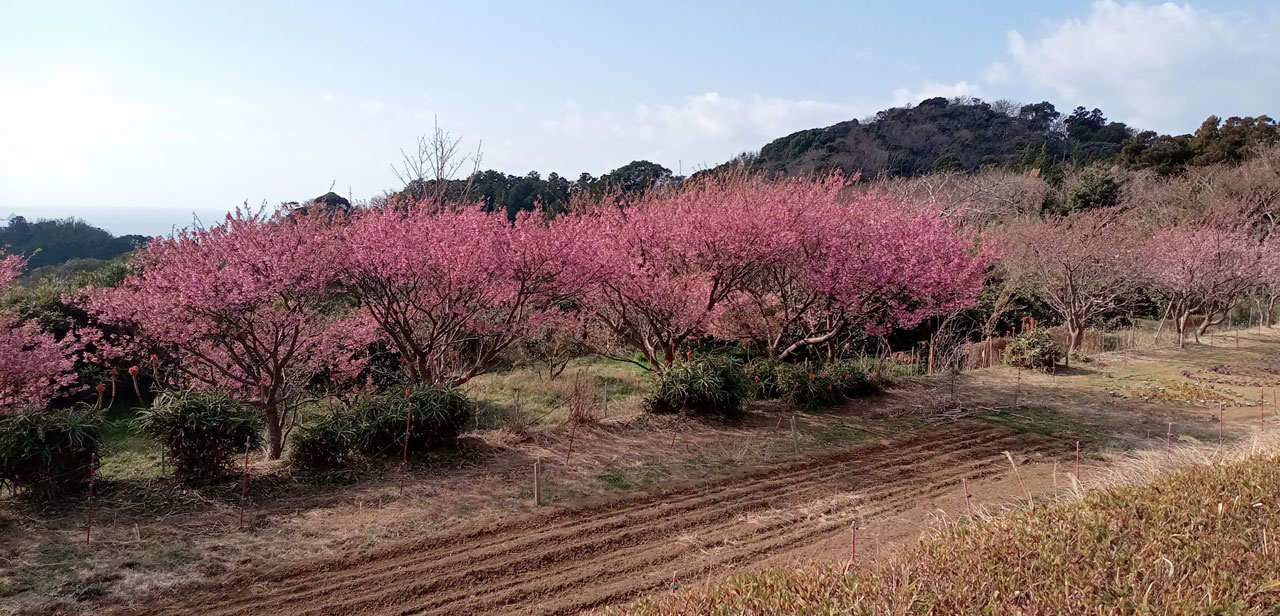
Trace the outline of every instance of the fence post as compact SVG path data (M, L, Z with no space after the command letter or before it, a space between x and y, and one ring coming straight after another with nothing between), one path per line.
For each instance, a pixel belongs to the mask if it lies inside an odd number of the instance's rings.
M793 439L793 446L795 453L799 452L798 434L795 415L791 415L790 422L791 432Z
M538 456L535 461L533 474L534 480L534 502L535 506L540 506L542 503L540 485L540 478L541 456Z

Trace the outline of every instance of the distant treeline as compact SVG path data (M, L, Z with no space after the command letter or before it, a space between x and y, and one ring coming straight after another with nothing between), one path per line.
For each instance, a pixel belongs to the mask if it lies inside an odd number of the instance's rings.
M0 252L23 255L27 260L26 272L28 277L37 278L50 274L68 274L95 269L146 242L149 238L139 235L114 236L109 232L76 218L52 220L43 219L32 222L21 216L12 216L0 230Z
M966 172L995 169L1023 172L1035 170L1055 187L1074 169L1118 166L1129 169L1151 169L1163 175L1175 175L1191 167L1241 162L1261 146L1280 142L1280 128L1270 116L1220 118L1210 115L1193 134L1164 135L1109 120L1100 109L1079 107L1065 115L1048 102L1023 105L1007 101L986 102L971 98L931 98L914 106L887 109L868 119L846 121L828 127L803 130L772 141L757 152L744 153L723 164L692 176L741 169L775 175L823 174L838 170L849 176L859 172L864 179L910 177L936 172ZM449 182L445 192L451 200L462 198L481 202L487 211L505 211L512 219L518 212L538 210L550 215L566 210L573 196L582 192L594 197L613 191L626 198L655 185L678 183L684 179L663 166L641 159L596 178L584 172L575 180L552 173L544 178L537 171L520 176L489 170ZM412 183L394 195L417 198L434 193L434 181Z

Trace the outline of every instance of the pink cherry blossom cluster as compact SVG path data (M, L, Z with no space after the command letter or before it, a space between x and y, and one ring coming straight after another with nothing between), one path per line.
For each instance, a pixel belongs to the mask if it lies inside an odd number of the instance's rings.
M42 331L35 322L21 322L17 315L0 309L0 415L10 414L25 409L42 409L56 396L69 390L77 382L73 357L82 347L74 333L59 340ZM4 292L20 274L25 261L18 255L0 256L0 293Z
M1188 222L1156 231L1142 247L1145 255L1144 275L1148 284L1167 298L1180 345L1184 343L1193 314L1204 317L1190 332L1199 336L1211 326L1222 322L1234 304L1249 290L1266 283L1270 270L1266 265L1274 257L1267 243L1259 242L1245 228L1233 228L1197 222Z
M852 193L839 175L819 180L795 179L775 181L739 176L707 179L681 191L652 194L634 207L590 215L591 256L598 282L588 285L584 304L620 338L644 355L654 370L674 360L685 340L707 333L755 342L769 355L783 357L857 327L875 331L913 326L934 313L971 305L981 290L985 270L995 255L959 231L936 211L874 193Z

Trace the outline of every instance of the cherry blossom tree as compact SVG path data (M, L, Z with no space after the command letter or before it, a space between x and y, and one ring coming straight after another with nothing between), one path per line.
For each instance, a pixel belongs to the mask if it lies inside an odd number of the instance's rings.
M768 355L785 358L810 345L823 343L855 326L873 330L914 325L930 315L974 302L989 258L938 213L874 193L842 197L846 183L835 174L821 180L793 179L771 182L759 177L735 176L711 178L680 191L650 195L634 208L599 214L600 258L609 267L586 303L620 340L644 354L647 366L656 370L678 357L678 347L692 337L711 332L724 338L753 340Z
M1263 246L1260 267L1260 279L1257 291L1257 302L1262 315L1262 324L1267 327L1273 326L1273 322L1277 300L1280 299L1280 236L1273 231Z
M578 293L588 275L567 276L566 263L585 262L574 257L590 239L582 237L580 221L566 220L547 222L524 215L512 223L504 217L487 215L477 208L441 210L429 201L404 207L387 207L365 211L343 230L340 274L344 283L401 357L406 374L414 382L460 384L491 369L500 354L561 309L564 302Z
M1212 326L1222 322L1236 301L1249 289L1258 283L1262 275L1264 250L1260 243L1244 231L1225 229L1201 223L1186 223L1158 231L1143 246L1147 277L1152 287L1164 295L1169 303L1169 313L1173 315L1180 347L1184 345L1187 330L1192 324L1191 317L1198 315L1204 319L1191 331L1197 338Z
M1093 317L1119 307L1125 297L1140 284L1141 274L1136 231L1119 208L1105 208L1064 217L1053 217L1013 223L1005 236L1003 266L1010 275L1028 283L1039 297L1060 316L1067 330L1070 350L1079 349L1083 342L1086 323Z
M0 309L0 416L31 408L43 408L55 397L73 386L77 379L74 369L74 354L80 350L80 343L74 334L68 334L59 341L51 334L42 331L34 321L22 322L17 315ZM24 261L19 255L0 256L0 293L4 292L20 274Z
M591 264L599 266L597 283L589 285L584 305L621 343L644 354L643 362L633 362L656 371L677 359L680 345L692 337L710 331L723 311L723 302L783 255L790 239L792 208L772 207L788 191L763 182L737 178L712 178L677 191L651 191L635 206L624 209L605 209L590 215ZM616 359L631 361L628 357L605 352Z
M331 222L317 217L238 210L218 226L185 230L171 237L154 240L138 253L135 272L115 288L99 291L91 304L101 321L133 328L137 336L169 357L190 386L228 388L245 401L262 407L267 431L266 452L270 459L279 458L300 397L311 377L323 373L352 374L359 369L358 351L367 344L370 331L330 291L334 259L339 248Z

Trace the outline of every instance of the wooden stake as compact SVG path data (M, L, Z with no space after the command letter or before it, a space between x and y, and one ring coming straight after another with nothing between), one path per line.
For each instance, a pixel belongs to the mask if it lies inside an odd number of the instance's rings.
M577 421L572 423L571 432L571 438L569 443L565 461L566 467L569 463L570 459L572 453L573 445L576 434ZM674 433L673 431L673 444L674 442Z
M968 515L972 516L972 512L970 500L972 495L969 492L967 486L967 478L962 478L962 488L964 492L965 502Z
M407 466L407 452L409 441L412 414L411 389L405 389L407 406L406 425L402 454L402 461L399 490L399 496L403 498L404 483Z
M538 456L535 461L533 474L534 482L534 502L535 506L539 506L542 504L540 484L540 478L541 456Z
M672 580L670 584L671 594L672 592L673 596L678 588L677 576L677 572L673 570Z
M1220 403L1219 424L1220 432L1219 437L1219 441L1220 447L1223 443L1223 438L1224 432L1223 423L1224 403Z
M927 370L927 374L932 375L933 371L934 359L934 335L931 334L929 344L929 354Z
M1171 462L1171 440L1172 424L1171 421L1168 425L1168 429L1166 442L1166 446L1167 460Z
M1076 440L1076 472L1075 472L1077 483L1079 483L1080 479L1080 442Z
M793 445L795 453L799 453L798 434L796 422L796 417L792 414L790 421L791 432L793 439Z
M856 560L856 537L857 525L856 520L851 522L850 526L851 530L851 554L850 563L851 567Z
M242 492L240 504L239 527L243 528L245 504L247 496L247 480L249 460L250 444L250 437L246 437L245 458L242 474Z
M89 467L89 487L87 503L86 545L91 544L91 537L93 514L94 485L95 479L96 453L91 453L91 459Z
M1021 379L1021 367L1018 367L1017 372L1017 382L1015 390L1014 405L1015 408L1019 408L1019 399Z

